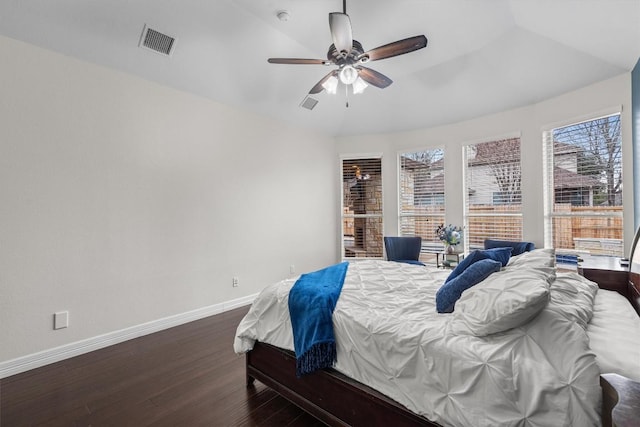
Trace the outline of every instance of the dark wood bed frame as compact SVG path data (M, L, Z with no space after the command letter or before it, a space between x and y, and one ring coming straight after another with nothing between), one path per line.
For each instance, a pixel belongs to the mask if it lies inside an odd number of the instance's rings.
M247 386L251 386L256 379L273 389L287 399L320 420L330 426L429 426L438 427L439 425L410 411L403 406L378 392L332 369L327 369L299 378L295 374L295 356L293 352L256 341L254 348L246 354L246 376ZM600 381L603 392L602 425L606 427L640 426L640 383L616 374L603 374ZM640 262L636 271L633 262L629 276L628 298L640 316L640 272Z

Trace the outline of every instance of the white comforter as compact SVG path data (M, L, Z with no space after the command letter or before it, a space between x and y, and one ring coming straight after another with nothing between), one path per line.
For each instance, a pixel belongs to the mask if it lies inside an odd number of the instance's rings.
M551 286L551 299L546 308L530 322L521 327L483 337L453 334L448 327L452 314L437 314L435 307L435 293L450 272L385 261L351 262L333 318L338 350L337 370L380 391L413 411L444 426L589 426L600 424L599 410L601 395L598 366L591 351L585 330L592 313L596 285L574 274L559 274ZM243 353L251 349L256 340L293 350L293 341L287 303L288 293L296 279L289 279L267 287L256 300L237 330L234 346L236 353Z

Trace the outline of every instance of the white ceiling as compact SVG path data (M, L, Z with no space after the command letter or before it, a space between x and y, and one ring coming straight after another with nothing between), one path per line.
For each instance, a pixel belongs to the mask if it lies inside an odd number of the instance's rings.
M342 11L341 0L1 0L0 5L0 30L1 34L247 110L332 135L390 132L441 125L533 103L632 70L640 56L640 0L351 0L346 3L355 39L361 42L366 50L410 36L425 34L429 41L426 49L367 64L395 81L386 90L370 87L361 95L350 96L350 107L345 109L345 94L331 95L324 92L314 96L319 102L312 112L298 106L311 88L331 69L320 65L268 65L267 57L325 58L331 39L328 26L328 12ZM145 24L178 39L173 56L167 57L137 47ZM278 10L288 10L291 18L284 23L275 17Z

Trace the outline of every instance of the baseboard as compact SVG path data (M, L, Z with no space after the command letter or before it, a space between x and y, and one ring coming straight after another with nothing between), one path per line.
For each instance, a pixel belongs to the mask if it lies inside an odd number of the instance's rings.
M146 335L166 329L213 315L251 304L257 295L257 294L209 306L145 323L61 346L28 355L0 363L0 379L4 378L53 363L135 338Z

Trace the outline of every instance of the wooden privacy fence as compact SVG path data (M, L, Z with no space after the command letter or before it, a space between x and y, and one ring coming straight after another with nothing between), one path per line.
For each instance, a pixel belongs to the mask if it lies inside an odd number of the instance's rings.
M513 240L520 240L522 236L522 218L518 216L495 216L501 214L519 213L520 208L509 206L475 205L471 207L471 214L469 218L469 225L463 232L469 239L471 248L482 247L485 238L493 238ZM412 234L421 236L428 241L439 242L435 233L436 228L444 222L444 213L441 207L430 207L412 206L412 211L417 215L430 214L434 216L419 217L401 217L401 223L403 234L411 235ZM453 224L459 226L463 224Z
M616 215L622 212L622 206L595 206L572 206L568 204L556 204L556 211L578 215L569 217L554 217L552 223L555 248L583 250L594 254L623 255L623 217L587 216L578 216L582 213L586 215L612 213ZM520 213L521 206L473 205L470 210L469 225L464 231L469 240L469 249L482 247L485 238L512 240L517 241L522 240L522 216L518 215L499 216L503 214L513 214ZM414 235L423 237L424 248L439 247L440 243L435 234L436 227L444 222L444 213L440 206L405 206L405 212L410 210L418 216L404 217L400 218L400 224L403 235ZM354 236L354 218L344 218L343 231L346 236ZM376 235L374 239L367 239L369 245L371 240L380 241L382 236ZM345 207L345 215L354 213ZM381 248L376 247L375 253L381 252Z
M622 217L579 216L581 214L602 214L611 213L615 215L622 212L622 206L572 206L568 204L556 204L556 211L571 213L578 216L566 217L554 217L553 224L554 248L587 250L594 253L618 254L622 249L623 230L622 225ZM470 208L469 225L464 231L468 238L471 248L482 247L485 238L512 240L522 240L522 216L499 216L503 214L516 214L521 212L521 206L514 206L475 205ZM434 207L410 206L411 210L417 215L431 214L435 216L423 217L401 217L401 226L404 234L412 234L421 236L428 241L437 241L435 234L436 227L444 221L444 215L440 207Z
M601 217L597 216L575 216L570 217L553 217L554 248L565 248L589 251L593 254L623 255L623 220L622 216ZM616 215L622 212L623 206L578 207L567 204L556 204L556 211L571 213L576 215L598 213L604 214L609 213Z
M474 205L470 207L470 214L468 220L468 229L466 230L468 237L470 249L479 248L484 248L484 239L492 239L522 241L522 216L517 214L521 214L521 207L510 205Z

